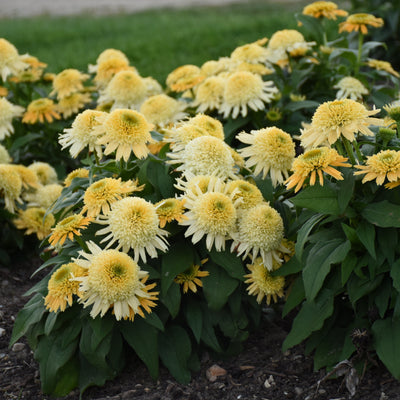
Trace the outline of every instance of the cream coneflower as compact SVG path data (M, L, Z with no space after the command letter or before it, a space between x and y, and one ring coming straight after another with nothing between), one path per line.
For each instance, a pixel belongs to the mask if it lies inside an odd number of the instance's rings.
M22 203L21 197L22 185L22 180L18 172L12 164L0 164L0 197L3 197L5 202L5 207L9 212L14 213L15 207L16 202Z
M1 143L0 145L0 164L8 164L12 162L12 159L8 152L8 151Z
M135 68L129 66L129 62L122 58L117 57L113 57L105 60L98 64L96 74L93 80L96 85L99 89L104 89L111 80L115 74L121 71L127 70L136 71Z
M2 97L0 100L0 140L4 140L5 137L9 136L14 133L14 128L12 124L12 121L14 118L22 116L25 109L21 106L15 105L8 101L6 98Z
M21 58L15 46L4 38L0 38L0 74L4 83L9 75L16 75L29 66L21 59Z
M142 78L146 86L146 97L154 96L155 95L161 94L163 93L163 89L161 85L157 80L150 76Z
M178 124L168 129L164 129L164 141L170 144L171 150L174 152L179 152L183 150L189 142L190 142L194 139L204 136L208 136L207 131L201 127L191 124L185 123L181 123L183 124Z
M42 123L46 120L48 123L52 123L54 119L60 119L61 117L57 111L57 107L51 99L45 98L41 98L32 101L28 106L23 116L22 121L24 123L30 124L34 124L38 122Z
M209 185L213 185L218 181L219 183L218 190L224 192L225 183L218 178L214 176L210 175L198 175L192 177L187 180L184 180L180 178L176 178L176 183L174 186L178 189L184 192L193 192L196 187L200 189L202 193L206 193L208 191ZM211 186L209 187L215 187Z
M36 189L40 187L40 182L38 177L36 173L27 167L26 166L17 164L18 165L13 165L16 170L21 178L22 182L22 188L26 190Z
M335 149L324 147L317 148L312 149L297 157L294 161L292 167L293 174L287 179L286 183L287 189L295 188L295 193L299 191L304 184L306 179L310 177L309 184L314 185L318 176L320 185L323 186L323 172L338 180L344 180L341 172L332 167L350 167L351 165L345 162L347 158L340 156Z
M66 187L70 186L73 181L73 179L78 178L88 178L89 176L89 170L84 168L79 168L72 171L68 174L64 180L64 186Z
M149 150L146 144L155 142L151 136L150 131L153 126L145 118L142 114L134 110L124 109L118 109L111 112L105 119L102 125L96 128L99 135L103 135L98 140L97 144L105 145L104 155L108 155L116 151L115 159L119 161L122 157L127 162L132 152L138 158L142 159L148 157Z
M357 79L353 77L348 76L341 79L337 84L333 86L334 89L338 89L336 96L337 99L349 98L356 101L358 100L362 100L363 96L369 93L368 89Z
M246 62L240 62L234 69L234 71L246 71L260 75L269 75L273 73L275 71L272 69L267 67L263 64L254 64Z
M165 94L158 94L149 97L144 101L140 108L140 111L144 116L148 122L160 127L175 123L183 119L188 115L185 111L186 107L186 103L175 99Z
M384 71L398 78L400 77L400 74L395 70L394 69L390 62L374 59L369 59L366 63L366 65L370 67L379 71Z
M79 285L79 281L75 280L74 278L86 275L87 271L75 263L71 262L60 266L52 275L48 283L48 293L44 299L44 303L47 309L51 312L55 312L59 311L64 312L67 306L71 306L73 303L73 296L80 296Z
M85 217L81 214L74 214L69 216L58 222L54 228L52 228L52 233L49 238L49 242L53 247L57 244L61 246L63 245L67 238L72 241L74 238L74 236L81 236L81 230L86 229L89 224L93 218Z
M69 151L72 157L76 158L83 149L87 147L89 152L95 151L100 158L102 154L102 149L101 145L97 143L99 136L95 128L101 125L107 116L105 112L94 110L86 110L76 116L71 128L64 129L64 133L59 135L59 142L61 145L63 150L68 147L70 147Z
M200 69L202 74L207 77L216 76L222 73L224 73L231 70L233 66L237 64L238 63L234 61L229 57L221 57L217 60L209 60L204 63L201 67Z
M155 307L158 292L149 292L155 287L155 283L146 286L146 281L148 277L148 272L141 270L137 263L127 254L116 250L103 250L92 242L87 243L90 253L80 252L82 258L73 260L79 265L87 270L87 275L75 278L80 284L80 297L79 302L83 304L84 308L93 305L90 314L93 319L99 315L102 317L111 309L117 320L125 319L134 320L135 315L138 314L144 318L142 307L149 313L151 313L151 307Z
M311 16L315 18L325 18L335 20L337 16L344 17L348 15L347 11L339 9L336 3L329 1L316 1L308 5L303 8L302 14Z
M265 103L270 103L278 90L272 81L264 81L259 75L246 71L239 71L233 73L227 78L224 93L223 101L218 111L226 118L230 115L235 119L240 113L244 118L247 114L249 108L255 111L262 110L265 108Z
M64 119L68 118L73 115L76 114L88 104L91 102L91 95L88 93L84 93L76 92L71 94L60 99L57 105L57 109L62 115Z
M191 266L186 270L184 272L180 273L175 277L174 281L179 284L182 285L182 289L183 293L187 293L190 289L193 293L197 293L197 287L202 287L203 285L201 278L211 275L208 271L204 271L200 270L201 266L202 265L209 260L207 259L201 260L201 265L197 265L195 264Z
M183 150L175 153L168 153L170 160L166 162L173 164L181 164L175 170L181 171L183 175L190 178L194 175L214 175L221 178L236 178L235 171L235 164L229 147L224 141L212 136L201 136L190 141Z
M342 136L351 142L355 140L355 134L359 132L364 135L373 136L374 134L368 127L371 125L382 125L383 121L378 118L371 118L370 116L379 113L379 109L368 111L363 104L350 99L344 99L325 102L320 105L315 112L312 118L312 123L302 131L300 138L302 146L305 148L316 147L327 144L332 145Z
M248 146L238 150L241 155L246 159L245 164L247 168L251 169L255 166L254 173L256 175L262 173L264 179L269 172L274 187L284 182L288 177L291 166L295 156L295 145L290 135L277 127L270 127L257 130L252 130L250 133L242 132L237 135L237 139Z
M45 162L37 161L38 162L34 162L27 167L36 174L39 180L40 184L45 185L56 183L57 183L58 179L57 173L54 167L53 167L49 164Z
M95 65L89 64L88 69L89 73L96 73L100 64L111 59L119 59L123 61L127 65L129 64L129 60L125 54L120 50L112 48L109 48L104 50L104 51L100 53L96 60L96 64Z
M368 157L364 165L356 165L354 166L362 171L354 171L354 175L366 174L363 178L362 183L375 180L377 185L382 185L386 179L390 182L397 182L400 178L400 151L390 150L383 150L378 153Z
M50 184L40 186L32 193L27 193L25 196L30 206L42 207L47 209L60 197L63 187L62 185L56 183Z
M185 233L185 237L192 236L192 243L196 244L205 236L207 249L210 251L213 246L219 251L225 249L225 241L235 237L236 233L237 211L235 206L243 200L239 199L233 200L235 192L228 194L225 188L225 184L220 179L211 180L205 193L196 185L191 191L187 190L185 194L186 201L185 205L188 210L184 215L188 218L179 224L188 227Z
M138 73L131 70L123 70L116 73L99 96L98 102L101 103L113 102L112 109L138 109L145 99L147 95L147 87L143 79Z
M116 179L112 178L103 178L93 183L86 189L83 200L84 204L82 211L82 213L87 212L87 217L97 217L100 213L107 214L110 212L110 207L114 202L123 198L133 192L142 190L143 186L137 186L137 181L131 181L131 180L122 182L120 178Z
M227 193L230 194L234 192L233 201L237 199L242 199L240 203L239 201L236 206L239 210L251 208L265 201L261 192L257 186L247 181L241 179L237 179L227 183Z
M243 259L250 255L254 261L258 255L260 255L266 268L272 270L274 260L280 261L280 254L287 251L282 244L284 232L283 220L278 212L266 203L261 203L247 210L245 210L239 215L238 226L238 237L232 244L231 251L236 250L239 256L243 255Z
M83 91L84 87L83 83L89 78L88 74L81 73L78 69L69 68L64 70L55 76L53 82L52 81L53 88L52 92L50 92L49 96L57 95L58 100L63 98L69 96L74 93Z
M194 108L197 107L197 112L203 113L208 110L210 111L219 109L223 101L224 94L226 81L226 78L221 77L217 76L210 76L200 83L196 89L195 94L195 98L192 104Z
M285 278L282 276L272 276L269 270L264 265L261 257L257 257L252 264L246 264L251 273L243 276L246 278L245 283L250 285L246 289L250 295L256 296L256 302L260 305L265 296L267 305L270 305L272 299L276 303L278 299L284 297L284 292Z
M256 41L252 43L246 44L235 48L231 54L231 59L239 63L242 62L246 62L251 64L266 63L268 56L268 50ZM265 40L263 44L267 42Z
M42 240L51 233L51 229L55 223L55 219L52 213L46 213L46 209L42 207L30 207L25 210L18 210L18 218L13 220L14 225L19 229L25 229L24 235L36 234L36 235L39 240Z
M199 113L193 117L189 119L186 123L187 124L193 125L205 130L208 135L213 136L224 141L225 137L223 125L219 120L208 115Z
M198 66L188 64L179 67L168 74L166 81L166 85L173 91L178 92L182 92L195 86L205 79L205 77Z
M134 260L138 261L140 257L146 263L146 252L152 258L157 258L157 249L165 252L168 248L168 243L165 238L168 234L168 232L159 228L159 221L155 206L151 203L139 197L127 197L112 203L111 210L106 216L100 218L97 222L107 226L96 232L96 235L107 235L101 242L108 242L107 248L117 243L117 249L122 249L125 253L132 249L134 253Z
M164 228L166 224L174 220L179 223L188 218L184 215L185 209L185 199L167 198L156 203L155 205L157 216L158 214L160 228Z
M363 13L356 13L358 14L353 14L347 17L346 21L339 24L339 33L344 31L351 32L355 31L360 32L365 35L368 33L367 25L378 28L383 26L384 22L382 18L378 18L371 14Z

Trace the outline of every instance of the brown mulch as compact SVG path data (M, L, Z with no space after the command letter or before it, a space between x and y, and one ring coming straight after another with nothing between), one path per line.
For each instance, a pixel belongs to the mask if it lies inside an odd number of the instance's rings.
M278 318L272 321L266 316L259 331L251 335L245 343L243 352L230 359L216 360L205 354L202 360L200 371L194 374L191 383L187 385L178 384L162 367L158 381L152 380L145 367L133 354L129 356L127 366L119 377L106 383L104 387L91 387L84 393L83 400L131 400L179 400L238 400L283 400L287 399L304 400L400 400L400 383L394 379L381 364L377 366L371 365L357 387L356 395L351 396L342 378L323 380L326 375L324 371L314 372L312 358L304 355L302 346L298 346L283 354L281 350L281 345L290 327L289 321L282 321ZM19 399L40 400L48 400L53 398L42 394L38 366L25 340L21 339L13 348L8 348L14 319L27 300L23 295L40 277L29 278L33 272L40 264L40 260L34 259L18 263L11 268L0 267L0 399L9 400ZM67 400L79 399L79 392L75 391L62 399Z

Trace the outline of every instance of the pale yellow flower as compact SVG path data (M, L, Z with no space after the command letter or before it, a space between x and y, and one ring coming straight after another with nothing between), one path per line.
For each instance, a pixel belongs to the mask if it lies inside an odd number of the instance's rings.
M41 99L34 100L29 104L26 111L23 116L22 122L29 124L34 124L38 122L42 123L46 120L48 123L52 123L54 119L60 119L61 117L57 110L56 104L54 104L53 100L46 98L39 98Z
M4 139L14 133L14 128L12 124L12 121L14 118L22 116L25 109L23 107L13 104L3 97L1 97L0 100L0 141Z
M74 114L76 114L88 104L91 102L91 95L88 93L84 93L76 92L72 94L64 97L60 99L57 105L57 109L62 115L64 119L68 118Z
M159 220L159 224L160 228L164 228L166 224L174 220L179 223L188 218L184 215L185 209L185 199L168 198L160 201L155 204L156 212L158 216Z
M34 162L27 167L36 174L39 180L40 184L45 185L56 183L58 182L58 178L57 173L54 167L53 167L49 164L45 162L37 161L38 162Z
M9 212L14 213L15 207L16 202L22 203L21 197L22 185L22 180L18 172L12 164L0 164L0 198L3 197L5 202L5 207Z
M72 241L75 235L80 236L81 235L80 231L88 226L92 219L88 217L85 217L81 214L74 214L69 216L58 222L54 228L52 228L52 232L49 238L49 243L53 246L58 245L62 246L67 238Z
M233 194L233 201L236 201L237 199L241 199L241 201L236 203L236 207L239 209L248 209L260 204L265 201L261 192L258 187L250 182L240 179L235 180L227 182L227 194Z
M336 95L337 99L349 98L356 101L362 100L363 96L369 93L368 89L357 79L353 77L348 76L341 79L337 84L332 87L335 89L339 89Z
M339 9L336 3L329 1L316 1L304 7L302 12L304 15L308 15L317 18L325 18L335 20L337 16L345 17L349 13L344 10Z
M4 83L9 75L16 75L29 66L27 64L21 60L21 57L18 53L18 51L15 46L4 38L0 38L0 75Z
M347 17L346 21L339 24L339 33L344 31L351 32L355 31L360 32L365 35L368 33L367 25L378 28L383 26L384 22L382 18L378 18L371 14L363 13L356 13L358 14L353 14Z
M175 277L174 281L182 286L183 290L183 293L187 293L189 289L194 293L198 292L197 291L197 287L202 287L203 285L201 278L211 275L208 271L204 271L200 270L201 266L194 264L186 270ZM209 259L200 260L202 265Z
M195 86L205 79L205 76L201 72L200 68L194 65L189 64L178 67L167 75L166 83L168 87L173 91L178 92L182 92Z
M13 220L14 225L19 229L25 229L24 235L36 234L36 235L39 240L42 240L51 233L51 229L55 223L55 219L52 213L46 213L46 209L42 207L30 207L25 210L18 210L18 218Z
M55 76L52 83L54 89L50 92L49 96L57 95L58 100L71 95L74 93L83 91L84 87L83 83L89 78L89 75L82 73L76 69L70 68L64 70Z
M398 78L400 77L400 74L395 70L394 69L390 62L374 59L369 59L366 63L366 65L379 71L384 71L389 73Z
M203 113L207 111L218 110L222 104L224 95L226 80L225 78L217 76L210 76L200 83L196 89L195 94L195 98L192 104L194 108L197 107L197 112Z

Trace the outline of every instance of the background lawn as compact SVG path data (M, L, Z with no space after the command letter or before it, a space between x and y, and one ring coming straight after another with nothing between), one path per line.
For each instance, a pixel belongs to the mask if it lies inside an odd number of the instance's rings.
M276 30L297 28L297 22L294 15L302 10L303 6L308 3L302 0L294 3L273 4L259 1L222 7L205 7L179 10L173 9L154 10L128 15L62 17L52 18L45 16L32 18L4 19L0 20L0 37L4 37L16 46L20 54L29 53L48 63L48 72L59 72L66 68L76 68L86 72L89 63L95 63L97 57L105 48L114 48L122 50L143 76L152 76L162 83L170 71L183 64L191 64L200 65L206 61L229 55L235 47L265 37L270 37Z

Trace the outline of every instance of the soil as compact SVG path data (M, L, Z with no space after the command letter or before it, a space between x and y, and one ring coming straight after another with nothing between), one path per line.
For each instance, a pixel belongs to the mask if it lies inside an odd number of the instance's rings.
M261 329L252 334L245 343L243 352L233 358L221 360L211 359L206 353L202 359L200 371L194 374L190 384L184 385L178 383L162 367L158 381L152 380L144 365L132 355L121 375L114 380L106 382L105 386L89 388L83 395L83 400L162 400L234 400L283 400L287 399L302 400L393 400L400 399L400 382L394 379L381 363L370 363L370 367L360 381L353 397L346 387L343 377L327 380L325 371L314 372L312 357L304 355L303 346L298 346L285 353L281 353L281 345L290 328L290 322L278 318L272 321L265 315ZM12 269L0 267L0 399L9 400L19 399L40 400L51 400L50 396L43 395L40 385L39 368L25 340L21 340L10 349L9 344L14 319L28 299L22 295L39 280L40 275L30 279L31 274L40 264L40 260L34 259L18 263ZM62 399L67 400L80 399L77 390Z

